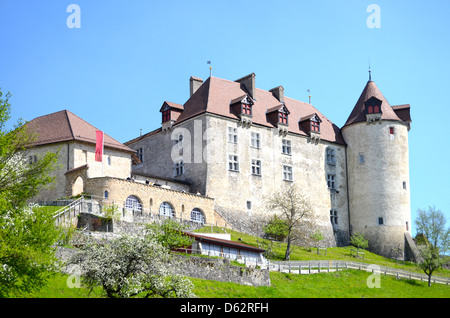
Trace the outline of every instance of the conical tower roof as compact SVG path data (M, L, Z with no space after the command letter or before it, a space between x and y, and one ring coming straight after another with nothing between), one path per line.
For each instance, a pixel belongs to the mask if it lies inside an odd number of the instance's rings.
M378 98L382 102L381 104L382 120L387 120L402 121L397 115L392 107L385 98L373 80L369 80L366 85L357 102L346 122L343 127L356 123L361 122L365 122L366 120L365 102L372 97Z

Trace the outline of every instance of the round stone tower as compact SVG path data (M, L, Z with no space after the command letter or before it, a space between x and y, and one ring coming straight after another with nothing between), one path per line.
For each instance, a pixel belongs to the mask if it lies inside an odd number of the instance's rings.
M393 258L405 259L405 241L411 230L411 223L409 175L408 134L411 122L408 105L391 106L381 93L373 81L369 80L346 123L342 128L342 134L347 146L347 156L350 220L350 230L351 234L358 232L364 234L369 242L369 250L381 255Z

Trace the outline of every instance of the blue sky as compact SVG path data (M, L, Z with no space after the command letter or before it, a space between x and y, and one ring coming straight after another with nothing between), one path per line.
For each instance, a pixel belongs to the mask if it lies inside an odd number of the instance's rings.
M418 208L434 205L442 210L450 221L450 170L449 166L450 146L447 122L450 116L447 94L450 84L449 40L450 26L450 1L357 0L285 1L246 0L232 1L160 1L48 0L44 1L0 0L0 88L12 93L12 123L21 118L27 120L64 109L68 109L121 142L127 141L139 135L140 129L145 133L159 127L161 119L159 109L165 100L183 104L189 96L189 78L192 74L205 80L209 77L208 59L212 61L213 76L233 80L254 72L257 87L268 90L282 84L287 97L308 102L307 88L311 90L312 104L339 127L343 125L367 82L369 59L373 79L391 105L410 103L413 122L409 137L412 221ZM72 2L80 7L81 28L68 28L66 21L70 14L66 9ZM373 12L366 12L370 3L380 7L380 28L369 28L366 21Z

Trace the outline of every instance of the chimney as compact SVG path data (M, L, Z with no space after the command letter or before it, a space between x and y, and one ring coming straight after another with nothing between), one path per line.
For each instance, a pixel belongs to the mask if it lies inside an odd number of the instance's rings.
M192 96L198 89L203 83L203 80L199 78L197 78L193 76L191 76L190 79L190 96Z
M281 103L284 103L284 90L283 86L279 86L275 88L274 88L268 91L272 93L274 97L278 99Z
M255 93L256 89L255 84L255 73L252 73L235 81L241 84L241 86L243 85L253 99L255 97Z

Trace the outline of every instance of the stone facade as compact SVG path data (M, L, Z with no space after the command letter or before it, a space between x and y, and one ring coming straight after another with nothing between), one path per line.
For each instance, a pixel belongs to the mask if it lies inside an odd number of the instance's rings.
M219 213L228 215L227 220L234 224L234 228L260 235L263 219L271 215L265 210L265 198L285 185L294 182L302 189L306 188L317 214L316 222L324 234L326 246L335 246L337 242L348 242L348 217L345 155L345 146L325 141L311 142L310 138L289 133L285 136L280 136L277 129L254 125L243 127L238 121L210 114L204 114L179 124L170 133L159 131L128 146L134 149L143 149L144 159L142 163L133 167L133 171L160 175L190 182L192 189L215 199ZM174 175L174 159L178 154L183 160L183 173L179 176ZM228 155L237 155L239 167L237 171L229 170ZM283 181L283 164L292 167L292 181ZM291 147L289 154L283 154L283 140L289 140ZM338 224L330 225L330 211L336 211ZM252 160L259 160L261 164L259 172L252 171ZM235 128L236 142L229 140L229 128ZM252 145L252 133L259 135L259 147ZM333 162L327 162L327 148L332 149L334 156ZM334 176L334 189L329 189L327 179L330 174ZM151 149L160 149L157 154ZM246 229L241 227L247 223ZM252 221L245 222L246 218Z

